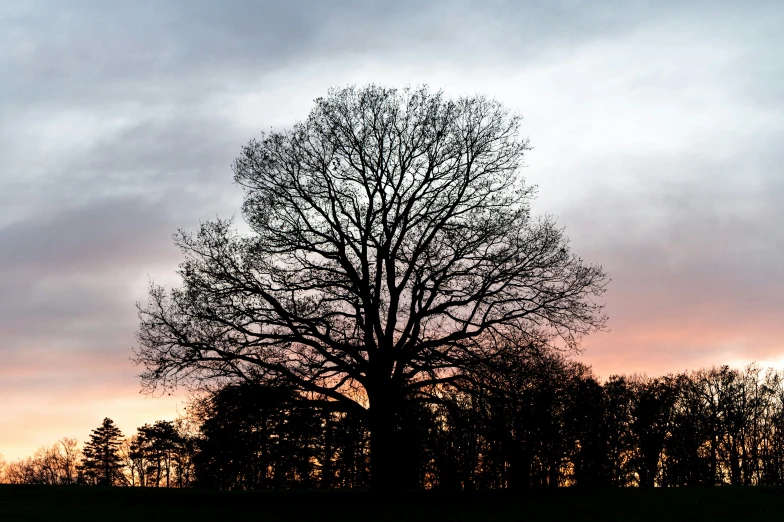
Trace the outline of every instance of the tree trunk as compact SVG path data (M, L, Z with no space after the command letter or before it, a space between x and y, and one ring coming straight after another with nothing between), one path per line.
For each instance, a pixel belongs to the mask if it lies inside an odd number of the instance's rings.
M533 454L529 449L519 447L523 444L518 441L514 440L510 442L512 447L509 456L509 467L507 477L507 486L509 489L518 490L526 489L531 487L531 482Z
M399 479L398 445L396 439L395 404L386 395L378 394L370 398L371 403L368 413L370 433L370 441L371 487L375 490L392 490L402 488Z

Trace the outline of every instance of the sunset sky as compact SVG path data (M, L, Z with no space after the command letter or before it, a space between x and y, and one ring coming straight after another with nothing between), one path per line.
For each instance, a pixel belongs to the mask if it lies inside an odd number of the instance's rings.
M244 143L268 129L285 127L306 116L316 98L333 86L373 83L400 87L425 83L452 95L484 93L520 112L534 149L527 155L526 179L539 187L535 212L556 215L578 256L604 267L613 280L605 297L610 331L587 338L581 358L603 379L614 373L662 374L718 364L784 366L784 2L500 1L465 2L369 1L54 2L8 1L0 3L0 451L10 461L67 435L82 440L108 415L129 436L143 423L175 418L186 395L147 397L139 394L139 369L130 362L137 320L134 302L145 300L149 280L171 286L180 257L170 238L177 229L194 230L201 220L238 215L241 193L233 183L230 164Z

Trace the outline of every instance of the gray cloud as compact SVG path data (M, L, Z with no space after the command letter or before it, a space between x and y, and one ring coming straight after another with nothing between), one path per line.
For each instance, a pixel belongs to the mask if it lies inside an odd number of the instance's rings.
M0 303L0 347L8 358L14 350L30 350L41 346L69 351L81 348L111 348L116 341L118 331L122 331L127 343L134 321L132 294L127 285L128 278L137 278L147 267L159 265L162 259L174 260L176 253L170 242L171 220L167 209L159 202L156 206L139 198L115 198L84 207L57 210L0 229L0 294L4 296Z
M11 74L2 92L20 102L45 107L59 104L96 107L108 100L131 100L146 103L175 98L184 103L199 103L209 92L259 78L276 70L293 69L304 63L332 57L399 55L468 66L494 61L517 65L572 50L590 41L612 39L683 10L676 10L678 3L616 2L589 4L578 2L545 2L522 5L514 1L476 2L355 1L321 2L277 2L208 2L200 1L146 2L118 5L101 2L35 2L6 14L3 21L5 39L0 41L0 62Z

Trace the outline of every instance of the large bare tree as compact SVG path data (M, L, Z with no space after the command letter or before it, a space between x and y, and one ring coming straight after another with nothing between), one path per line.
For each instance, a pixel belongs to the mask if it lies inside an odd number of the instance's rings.
M520 136L520 118L495 101L481 96L451 99L425 88L397 90L371 86L333 90L318 100L307 119L286 130L272 132L248 143L234 165L235 181L246 189L243 214L251 232L238 233L230 220L205 222L197 233L179 233L175 239L185 255L180 271L183 286L169 291L153 285L148 304L139 307L140 323L135 360L144 365L143 386L153 387L229 379L281 381L338 408L363 412L371 431L373 486L390 487L395 463L395 415L404 399L459 377L462 365L480 364L500 338L575 347L582 335L603 326L605 317L596 299L609 281L600 266L588 266L570 252L567 238L550 217L532 217L529 206L535 190L524 183L519 169L529 142Z

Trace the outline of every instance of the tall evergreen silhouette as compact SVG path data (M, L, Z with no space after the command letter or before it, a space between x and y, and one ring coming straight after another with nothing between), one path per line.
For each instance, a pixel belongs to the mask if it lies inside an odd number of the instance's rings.
M83 451L84 457L80 469L84 481L91 484L111 486L117 483L123 478L120 471L123 466L119 453L119 449L122 443L123 435L110 418L105 418L100 426L92 431L89 441L85 443Z

